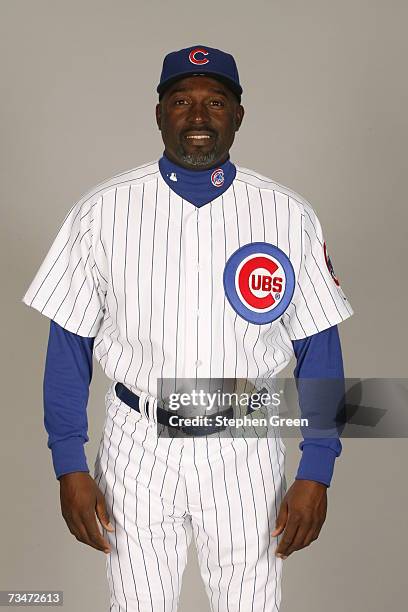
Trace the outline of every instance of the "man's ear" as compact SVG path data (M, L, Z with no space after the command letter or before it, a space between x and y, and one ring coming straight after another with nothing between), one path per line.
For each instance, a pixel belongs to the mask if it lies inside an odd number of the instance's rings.
M242 123L243 118L245 113L244 108L242 105L238 105L236 111L236 120L235 118L236 124L236 131L238 131Z
M159 130L161 130L161 106L160 102L158 103L157 103L155 111L156 117L157 127L158 125Z

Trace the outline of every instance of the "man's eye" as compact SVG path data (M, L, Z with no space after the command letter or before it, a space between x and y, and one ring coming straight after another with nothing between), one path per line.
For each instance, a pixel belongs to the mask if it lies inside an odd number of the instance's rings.
M176 105L180 105L187 104L187 100L183 99L176 99L175 102Z
M218 106L220 107L224 106L224 105L223 101L219 100L213 100L209 103L213 106L217 106L216 107Z

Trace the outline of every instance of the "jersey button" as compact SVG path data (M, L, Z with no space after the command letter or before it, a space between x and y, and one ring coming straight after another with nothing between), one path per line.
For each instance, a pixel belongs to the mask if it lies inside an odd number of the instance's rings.
M195 365L198 367L202 365L202 361L200 360L196 360Z

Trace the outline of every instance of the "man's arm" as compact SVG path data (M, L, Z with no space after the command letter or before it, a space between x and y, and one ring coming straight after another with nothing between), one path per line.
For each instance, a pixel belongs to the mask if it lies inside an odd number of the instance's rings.
M333 326L319 333L301 340L292 341L297 363L294 373L297 382L299 402L302 417L309 418L310 424L321 427L322 435L318 437L314 437L306 432L304 439L299 446L302 451L302 455L296 479L313 480L329 486L331 482L336 458L341 454L342 446L336 431L332 432L334 436L329 436L329 432L323 428L325 423L335 424L336 417L344 399L344 372L341 345L337 326Z
M104 497L93 478L89 474L84 448L84 444L88 441L87 405L89 396L89 387L92 377L92 359L94 338L83 337L67 330L51 320L44 376L44 422L48 435L48 445L52 452L53 463L56 476L60 483L60 497L62 514L70 531L77 540L106 553L110 552L109 542L100 533L96 519L96 515L102 526L109 531L113 531L107 511Z
M89 472L84 448L84 444L88 441L87 407L89 395L89 387L92 377L92 358L94 338L83 337L68 331L51 319L44 375L43 389L44 409L44 424L48 434L48 446L51 450L52 454L54 469L57 479L64 474L75 472Z
M344 398L344 373L340 341L337 326L333 327L301 340L292 341L297 362L294 373L297 383L302 417L311 417L311 423L318 427L323 425L323 421L331 425L328 430L321 429L322 434L318 437L306 436L300 445L302 456L295 481L283 499L276 522L276 527L271 536L278 536L283 532L282 538L276 550L276 555L285 559L293 552L307 546L317 538L324 523L327 511L327 490L332 478L335 459L340 455L342 448L336 429L332 427ZM317 382L310 384L311 379Z

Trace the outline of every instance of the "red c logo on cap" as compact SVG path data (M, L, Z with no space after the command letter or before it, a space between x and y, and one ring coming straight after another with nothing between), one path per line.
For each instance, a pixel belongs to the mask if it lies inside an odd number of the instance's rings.
M197 65L202 65L206 64L210 61L205 57L201 59L196 58L196 54L200 54L200 53L205 56L207 56L209 52L202 48L196 48L189 53L189 61L194 64Z

